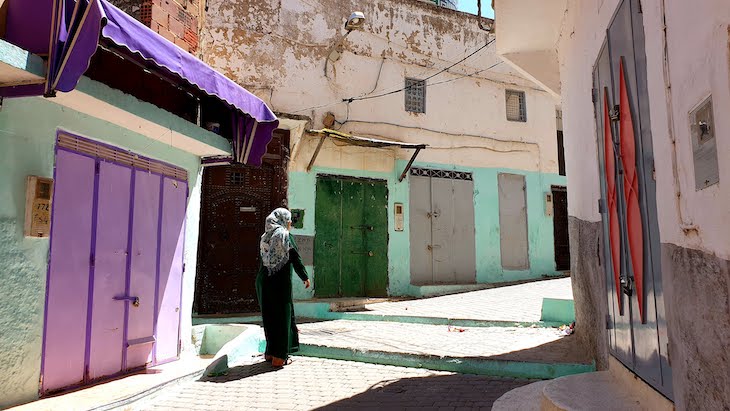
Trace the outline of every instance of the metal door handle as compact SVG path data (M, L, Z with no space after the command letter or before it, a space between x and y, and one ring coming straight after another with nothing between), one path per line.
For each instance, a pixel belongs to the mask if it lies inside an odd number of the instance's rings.
M112 299L119 301L131 301L133 306L135 307L139 307L140 305L140 301L139 297L125 296L116 296Z
M633 278L631 277L625 276L621 276L620 279L621 286L622 290L626 295L631 296L633 293Z
M358 229L365 230L374 231L374 227L372 226L362 225L360 226L352 226L349 228L354 229Z
M369 255L367 256L372 257L374 256L374 252L373 251L361 252L357 252L353 251L350 253L354 254L363 255Z

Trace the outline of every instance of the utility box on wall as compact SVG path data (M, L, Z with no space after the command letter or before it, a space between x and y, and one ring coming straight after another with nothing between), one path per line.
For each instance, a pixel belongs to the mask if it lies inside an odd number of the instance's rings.
M53 179L45 178L34 176L27 176L24 235L28 237L48 237L50 233L51 209L52 211L51 203L53 195Z
M701 190L719 182L719 178L718 155L717 150L712 97L710 96L697 106L689 115L692 143L693 159L695 175L696 191Z

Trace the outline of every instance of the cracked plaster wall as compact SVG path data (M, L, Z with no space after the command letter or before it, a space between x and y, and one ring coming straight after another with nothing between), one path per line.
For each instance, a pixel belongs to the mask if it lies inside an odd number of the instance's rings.
M419 157L420 161L476 167L504 167L557 174L555 100L503 64L469 78L455 79L484 69L500 62L493 44L461 64L429 81L425 115L405 112L403 93L347 104L343 99L398 90L404 86L404 77L424 78L467 56L488 42L488 33L479 29L477 17L416 0L232 0L210 0L205 25L201 33L201 51L203 60L264 99L276 112L308 116L313 119L313 127L320 128L325 112L334 112L340 130L360 135L431 144ZM327 143L316 163L324 167L359 169L378 171L392 170L395 160L409 158L411 151L383 151L343 148ZM364 29L354 31L342 42L340 60L329 64L326 78L324 72L326 56L344 32L345 19L355 10L364 12L367 20ZM528 122L523 123L506 121L505 89L525 90ZM304 171L316 144L315 139L305 137L300 145L299 135L293 135L292 171Z

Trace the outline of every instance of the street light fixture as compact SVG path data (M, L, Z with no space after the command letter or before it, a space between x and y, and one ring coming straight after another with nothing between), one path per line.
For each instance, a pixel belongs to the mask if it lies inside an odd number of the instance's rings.
M335 42L328 52L325 61L324 74L327 79L328 75L327 71L329 62L334 62L333 63L339 59L341 55L338 49L347 36L354 30L363 29L366 19L364 13L359 11L356 11L351 14L344 26L346 32L344 35L340 35L339 39Z

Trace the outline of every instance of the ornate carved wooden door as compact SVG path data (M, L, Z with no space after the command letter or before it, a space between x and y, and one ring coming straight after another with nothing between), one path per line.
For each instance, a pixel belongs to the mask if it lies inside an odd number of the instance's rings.
M259 265L259 239L263 233L265 218L276 207L285 206L287 186L287 169L289 154L289 136L278 131L269 145L262 167L242 165L211 166L204 170L203 180L200 239L196 285L195 311L199 314L214 314L252 312L258 311L255 288L255 279Z

